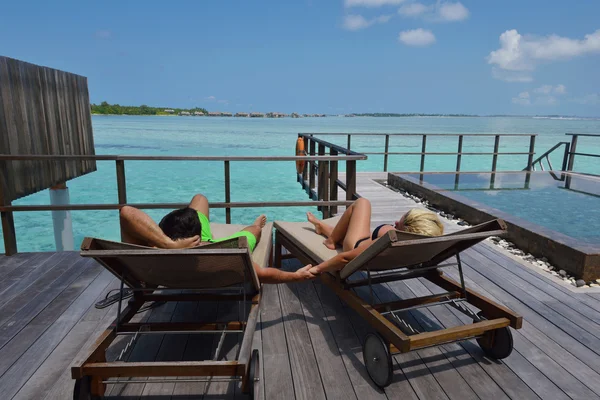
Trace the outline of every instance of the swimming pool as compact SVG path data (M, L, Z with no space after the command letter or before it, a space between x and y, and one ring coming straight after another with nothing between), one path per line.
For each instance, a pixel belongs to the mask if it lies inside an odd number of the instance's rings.
M490 207L548 229L561 233L586 244L600 245L600 178L579 174L563 175L540 171L529 174L521 172L485 173L462 173L458 176L453 173L398 174L398 176L427 185L438 192L452 192L477 203L472 205Z

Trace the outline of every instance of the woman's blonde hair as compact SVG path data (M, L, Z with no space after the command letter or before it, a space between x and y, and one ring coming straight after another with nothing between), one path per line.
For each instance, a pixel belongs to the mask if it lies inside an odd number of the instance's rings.
M444 229L440 220L436 214L430 211L421 209L412 209L404 215L403 226L404 231L417 234L429 236L439 236L443 235Z

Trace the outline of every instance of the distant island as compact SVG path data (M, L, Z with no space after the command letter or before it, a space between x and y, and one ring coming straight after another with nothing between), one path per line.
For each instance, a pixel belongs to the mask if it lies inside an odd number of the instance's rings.
M465 114L440 114L418 113L356 113L352 114L346 115L347 116L374 117L479 117L479 115Z
M91 104L91 114L112 115L193 115L196 113L206 114L208 113L206 109L200 108L185 109L179 108L151 107L146 105L136 106L124 106L117 104L110 104L105 101L98 105Z

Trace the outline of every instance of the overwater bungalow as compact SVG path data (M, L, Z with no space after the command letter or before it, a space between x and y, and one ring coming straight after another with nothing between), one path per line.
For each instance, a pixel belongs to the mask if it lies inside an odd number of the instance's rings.
M226 117L231 117L234 115L230 112L223 112L222 111L221 116Z
M250 112L250 117L253 118L261 118L265 117L265 114L260 112L252 112L251 114Z
M295 113L295 112L291 114L291 118L301 118L301 115L297 113Z
M237 112L235 115L235 117L250 117L250 114L245 112Z
M205 114L203 112L199 111L195 111L194 114L194 116L205 116Z
M87 79L0 56L0 110L0 126L7 127L0 148L3 173L0 208L5 255L0 256L0 387L3 399L247 399L570 399L597 399L600 395L600 335L600 252L596 226L582 210L598 210L600 187L598 175L575 170L576 159L600 157L595 147L577 150L578 140L600 141L600 134L567 134L565 140L536 152L536 134L298 133L289 142L306 148L306 156L204 156L95 154L89 105ZM151 231L162 239L128 243L127 229L143 209L184 209L193 224L201 210L215 238L229 238L184 249L157 226ZM175 163L171 189L190 182L176 172L196 162L201 173L208 163L219 163L218 175L202 174L212 185L222 181L209 208L221 209L225 224L209 222L207 199L197 194L190 203L159 203L153 178L134 169L141 159L156 166L156 171ZM69 203L69 190L81 190L81 184L69 186L66 181L85 175L101 174L96 162L114 163L114 200ZM319 211L309 222L263 221L236 235L245 226L231 224L232 209L268 209L272 207ZM251 162L256 169L286 168L302 200L280 199L279 169L274 180L231 179ZM102 212L104 218L114 218L115 241L91 236L93 220L81 215L82 243L75 243L70 212ZM366 235L345 252L338 243L325 247L323 234L338 224L343 215L352 224L362 224ZM41 211L53 226L54 251L40 245L44 232L23 223L15 214ZM466 158L488 156L490 171L465 171ZM447 148L442 157L453 157L451 170L433 172L425 167L439 164L440 147ZM389 173L399 160L417 160L412 173ZM256 196L232 201L231 192L250 185ZM522 212L544 198L543 209L555 218ZM49 190L49 204L29 200L27 196ZM381 158L366 164L368 154L361 152L360 142ZM498 159L516 162L518 169L500 169ZM21 251L25 240L45 251ZM425 228L407 229L420 214ZM507 193L511 201L486 203ZM322 271L324 263L341 267ZM476 153L462 149L475 143ZM55 118L72 122L60 127ZM274 201L257 200L270 193ZM400 142L405 150L389 147ZM59 91L64 101L54 102Z
M212 112L208 112L208 116L213 117L219 117L223 115L223 113L222 112L210 111Z
M166 109L162 111L169 114L172 114L176 111L172 109Z
M190 112L186 111L182 111L178 114L181 116L190 116L191 114Z

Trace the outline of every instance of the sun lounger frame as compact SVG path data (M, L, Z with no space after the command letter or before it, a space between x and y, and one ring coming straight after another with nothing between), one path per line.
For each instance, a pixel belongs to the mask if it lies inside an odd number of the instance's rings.
M120 298L116 319L99 337L83 357L71 367L72 378L77 379L74 396L88 390L93 399L103 396L107 384L124 384L147 383L147 380L125 379L120 378L161 377L165 379L154 379L150 382L209 382L242 381L242 391L254 393L253 385L259 378L258 351L251 348L261 303L261 287L254 272L246 238L242 237L201 248L178 250L161 250L142 247L124 250L98 250L98 239L85 238L82 245L81 256L94 258L119 279L121 294L126 283L135 293L123 309ZM150 289L131 277L118 261L118 257L152 257L157 255L171 257L207 255L240 255L246 264L244 284L237 287L209 288L164 288ZM119 362L141 334L203 334L221 334L213 359L204 361ZM151 301L236 301L245 308L240 314L242 320L246 314L246 303L250 303L250 309L246 321L218 322L151 322L135 323L129 322L145 303ZM244 334L235 361L218 361L226 334ZM133 335L131 340L116 361L107 361L105 352L119 335ZM219 248L232 243L236 248ZM248 293L247 284L252 284L252 292ZM195 377L182 380L175 377ZM82 391L77 385L86 385Z
M334 273L324 273L320 275L320 280L331 289L346 303L360 315L385 339L390 354L402 353L433 346L476 338L484 345L490 346L494 345L494 333L498 330L509 326L515 329L520 329L522 325L522 317L511 310L466 287L464 280L460 252L490 236L500 236L506 233L506 226L502 220L494 220L474 227L481 232L463 233L459 232L441 237L412 239L401 232L391 231L379 239L341 271ZM406 266L396 270L387 270L381 273L369 270L366 266L384 249L391 247L411 246L415 244L438 243L442 241L458 239L462 243L432 258L429 262ZM433 331L419 332L396 314L400 312L444 304L451 306L473 319L474 323ZM446 293L375 304L372 285L397 281L416 277L425 278L446 291ZM275 223L275 267L281 267L283 246L295 257L305 264L317 264L322 261L308 254L285 233L278 229ZM371 301L367 302L351 289L367 285L371 294ZM460 283L444 275L441 268L458 267ZM362 279L354 280L348 279L356 272L361 272L367 276ZM478 315L467 304L471 305L482 311ZM446 262L455 257L456 263ZM391 315L393 322L385 317Z

